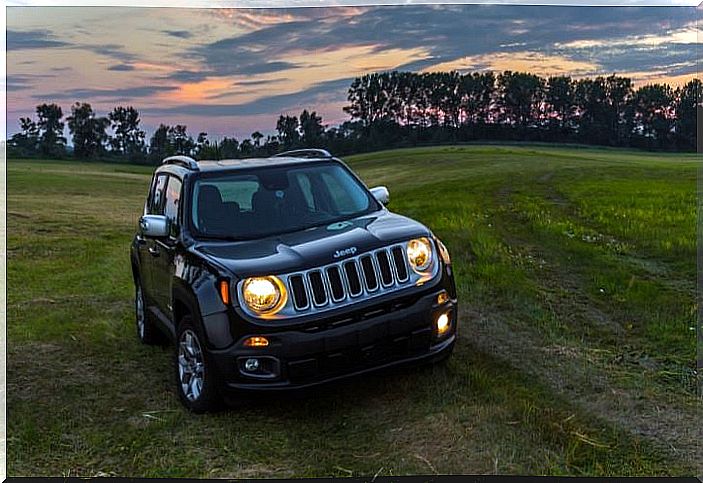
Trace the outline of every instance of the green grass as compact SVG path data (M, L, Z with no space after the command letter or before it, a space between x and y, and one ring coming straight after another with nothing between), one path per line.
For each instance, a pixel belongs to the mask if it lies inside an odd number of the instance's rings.
M444 366L382 374L318 390L304 398L276 398L241 409L195 416L182 409L174 392L169 350L138 345L134 331L128 249L144 200L151 170L135 166L8 160L8 475L251 477L355 476L454 473L606 475L691 475L702 458L695 389L696 157L612 150L479 145L388 151L352 157L347 160L369 185L387 184L391 192L391 209L423 221L449 246L453 259L461 303L460 339L453 358Z

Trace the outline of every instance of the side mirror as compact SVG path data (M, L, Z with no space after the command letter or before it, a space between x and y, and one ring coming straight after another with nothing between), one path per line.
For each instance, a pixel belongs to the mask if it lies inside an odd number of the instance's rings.
M145 215L140 218L139 225L140 232L143 236L150 237L163 237L168 235L168 220L166 216L162 215Z
M389 203L389 193L388 189L384 186L380 186L369 189L371 192L375 199L381 203L381 204L386 205Z

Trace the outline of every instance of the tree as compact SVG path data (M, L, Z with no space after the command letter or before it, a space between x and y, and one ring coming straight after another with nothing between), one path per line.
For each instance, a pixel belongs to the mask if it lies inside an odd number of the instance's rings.
M540 105L544 94L544 80L536 75L525 73L506 71L498 76L499 99L502 118L507 124L525 127L538 121Z
M607 102L606 118L609 123L609 131L610 135L609 140L609 145L625 145L629 140L632 129L628 127L627 111L632 101L633 91L631 79L612 75L605 79L605 91Z
M322 118L317 115L315 111L309 113L307 110L303 110L299 119L302 145L306 147L315 147L320 145L322 135L325 129L322 123Z
M209 148L211 144L207 137L209 135L205 132L200 132L195 142L195 149L194 149L196 157L200 159L205 159L205 154L210 152ZM217 144L215 141L213 144Z
M265 142L263 146L264 151L267 155L271 155L280 152L280 143L277 136L268 135Z
M207 137L207 132L200 132L196 142L196 149L195 147L196 157L200 160L208 159L217 160L221 159L221 151L220 144L216 141L210 141Z
M636 127L647 140L647 144L651 147L655 145L660 148L663 147L673 128L673 115L672 110L673 92L671 86L660 84L651 84L639 88L635 93L633 103Z
M247 138L240 142L239 149L241 156L246 157L251 155L254 149L253 143L252 143L251 139Z
M260 143L261 139L265 136L261 133L262 132L256 131L255 132L251 134L251 138L253 139L255 148L259 148L260 147Z
M68 126L72 136L74 151L74 156L81 158L94 158L104 153L105 149L105 143L108 138L106 131L110 121L104 117L97 117L89 103L77 103L71 107L72 115L67 118Z
M65 154L66 138L63 136L64 124L61 120L63 116L61 107L55 104L42 104L36 107L37 121L39 148L40 153L47 156L61 156Z
M491 72L485 73L476 73L466 74L461 77L458 94L460 101L460 105L461 115L464 119L466 123L476 124L477 123L488 123L491 119L491 103L494 95L496 82L495 75Z
M675 130L678 143L685 148L692 149L696 149L696 138L697 112L701 107L701 95L703 91L703 85L699 79L694 79L678 90L676 97L675 110L676 117Z
M279 134L279 138L284 146L284 148L289 148L295 146L298 142L300 137L299 130L299 122L297 116L288 116L281 115L277 122L276 129Z
M608 119L607 106L608 102L604 77L598 77L594 79L582 79L578 81L575 87L575 95L577 110L578 135L581 140L588 143L597 144L608 144L610 137L609 129L610 123Z
M172 148L172 153L180 155L190 155L194 152L196 145L192 137L188 135L186 125L176 125L168 129L168 140Z
M570 76L552 76L547 81L545 95L545 101L548 107L549 124L556 127L559 131L564 132L570 130L572 127L573 116L576 109L576 104L574 84Z
M17 157L24 156L31 156L37 153L39 140L39 130L37 125L32 119L25 117L19 119L19 121L21 132L13 135L8 142L8 155Z
M219 147L221 159L231 159L239 157L239 143L237 139L233 138L224 137L221 142Z
M115 108L108 115L109 120L114 134L109 141L112 151L120 155L124 155L133 160L142 159L145 149L145 132L139 127L140 123L139 112L131 106L125 107L120 106Z
M164 158L173 154L172 147L169 141L169 134L170 126L161 123L152 136L149 143L149 159L154 164L159 164Z

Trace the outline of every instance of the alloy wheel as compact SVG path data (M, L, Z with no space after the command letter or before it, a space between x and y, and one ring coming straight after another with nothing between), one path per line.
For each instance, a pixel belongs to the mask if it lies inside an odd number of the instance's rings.
M188 329L181 334L178 347L178 368L179 380L182 392L189 401L195 401L200 397L203 388L205 373L205 368L202 350L197 336L192 330Z

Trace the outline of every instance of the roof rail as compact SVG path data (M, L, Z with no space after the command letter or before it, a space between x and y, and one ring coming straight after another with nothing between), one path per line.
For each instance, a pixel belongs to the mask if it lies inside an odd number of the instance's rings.
M272 157L291 157L314 158L331 158L333 157L327 150L315 148L311 148L309 149L302 149L287 151L273 155Z
M186 156L180 155L165 158L162 162L163 165L169 164L178 165L195 171L199 170L198 164L193 158Z

